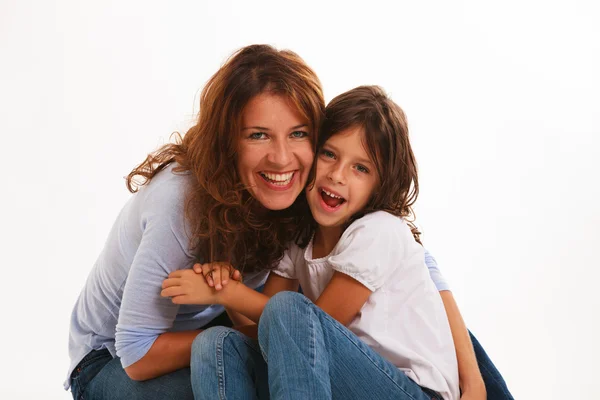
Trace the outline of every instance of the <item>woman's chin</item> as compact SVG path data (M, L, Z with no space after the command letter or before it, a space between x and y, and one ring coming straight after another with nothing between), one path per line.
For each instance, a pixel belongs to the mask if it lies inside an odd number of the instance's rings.
M293 205L293 204L299 195L302 190L294 190L290 189L290 190L284 192L274 193L265 193L265 191L261 191L260 193L255 193L253 194L256 200L257 200L266 208L273 211L282 210L288 208Z

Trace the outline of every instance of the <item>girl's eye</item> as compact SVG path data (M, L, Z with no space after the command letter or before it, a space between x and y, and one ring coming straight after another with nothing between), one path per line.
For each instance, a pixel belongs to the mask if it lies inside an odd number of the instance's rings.
M249 139L256 140L264 139L266 138L266 134L263 132L253 132L255 133L251 133L248 137Z
M369 172L368 168L367 168L362 165L359 164L356 166L356 170L362 173L369 173Z
M293 131L290 136L293 138L303 138L308 136L308 133L304 131Z
M328 150L323 149L321 152L322 155L327 158L335 158L335 154L332 152Z

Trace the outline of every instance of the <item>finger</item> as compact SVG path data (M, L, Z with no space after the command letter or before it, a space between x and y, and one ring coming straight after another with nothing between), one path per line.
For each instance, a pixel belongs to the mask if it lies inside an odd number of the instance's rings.
M173 286L180 286L181 284L181 279L179 278L168 278L163 281L162 286L161 288L164 289Z
M172 272L167 276L170 278L180 278L182 275L183 270L177 270Z
M239 270L235 269L233 272L232 277L232 279L237 281L241 281L241 272Z
M212 274L212 265L208 263L202 265L202 273L209 286L212 287L214 286L214 282Z
M179 296L185 294L185 289L181 286L173 286L166 288L161 291L161 296L164 297L168 297Z
M224 264L221 269L221 275L222 285L225 286L228 282L230 278L231 272L234 269L228 264Z
M221 290L222 288L222 273L223 269L222 266L218 265L213 268L213 270L212 274L215 285L214 286L216 290Z
M203 272L202 268L202 264L198 263L195 263L193 267L194 272L200 274Z
M171 301L175 304L195 304L191 301L191 297L188 295L187 295L183 294L185 295L180 295L172 297Z

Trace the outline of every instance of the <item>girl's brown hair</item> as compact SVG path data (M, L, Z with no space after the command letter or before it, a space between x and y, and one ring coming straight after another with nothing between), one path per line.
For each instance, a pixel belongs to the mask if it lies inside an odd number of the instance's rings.
M417 163L410 144L406 117L402 109L388 97L380 86L360 86L335 97L326 107L324 120L319 135L317 149L320 150L328 139L334 135L350 128L361 127L364 132L364 144L370 157L376 165L380 182L378 187L366 206L360 213L353 215L348 224L370 212L381 210L405 218L409 225L416 241L420 243L420 233L413 223L414 214L412 208L418 196L419 189L418 180ZM304 230L299 242L305 244L315 227ZM314 183L315 168L318 156L315 160L309 182L309 186Z
M193 177L185 202L185 214L193 248L204 261L228 261L238 268L248 271L272 268L282 256L288 242L293 239L299 215L306 212L305 197L302 193L291 208L280 211L267 210L249 194L241 182L237 169L237 151L243 110L250 100L257 95L266 92L286 96L308 122L314 151L325 106L321 85L317 76L296 53L286 50L279 51L268 45L250 45L235 52L207 83L201 93L198 119L196 124L174 143L165 145L150 155L127 176L127 187L133 193L173 161L179 165L173 171L180 172L189 171Z

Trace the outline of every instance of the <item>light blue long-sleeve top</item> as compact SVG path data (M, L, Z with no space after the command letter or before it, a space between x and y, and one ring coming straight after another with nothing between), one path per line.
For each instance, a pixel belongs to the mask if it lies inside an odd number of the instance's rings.
M70 374L83 357L91 351L106 348L113 357L119 356L124 368L141 359L147 352L160 334L170 331L181 331L199 329L224 311L221 306L174 305L170 299L160 297L162 281L173 271L184 268L191 268L196 260L189 248L190 241L186 228L184 213L185 197L190 178L189 174L172 172L174 165L170 165L158 174L129 199L116 219L104 247L87 279L72 312L70 325L69 342L70 366L64 386L67 390L70 385ZM441 275L433 258L426 252L426 263L438 290L448 290L448 286ZM263 284L267 276L266 272L246 274L244 282L247 286L255 288Z

